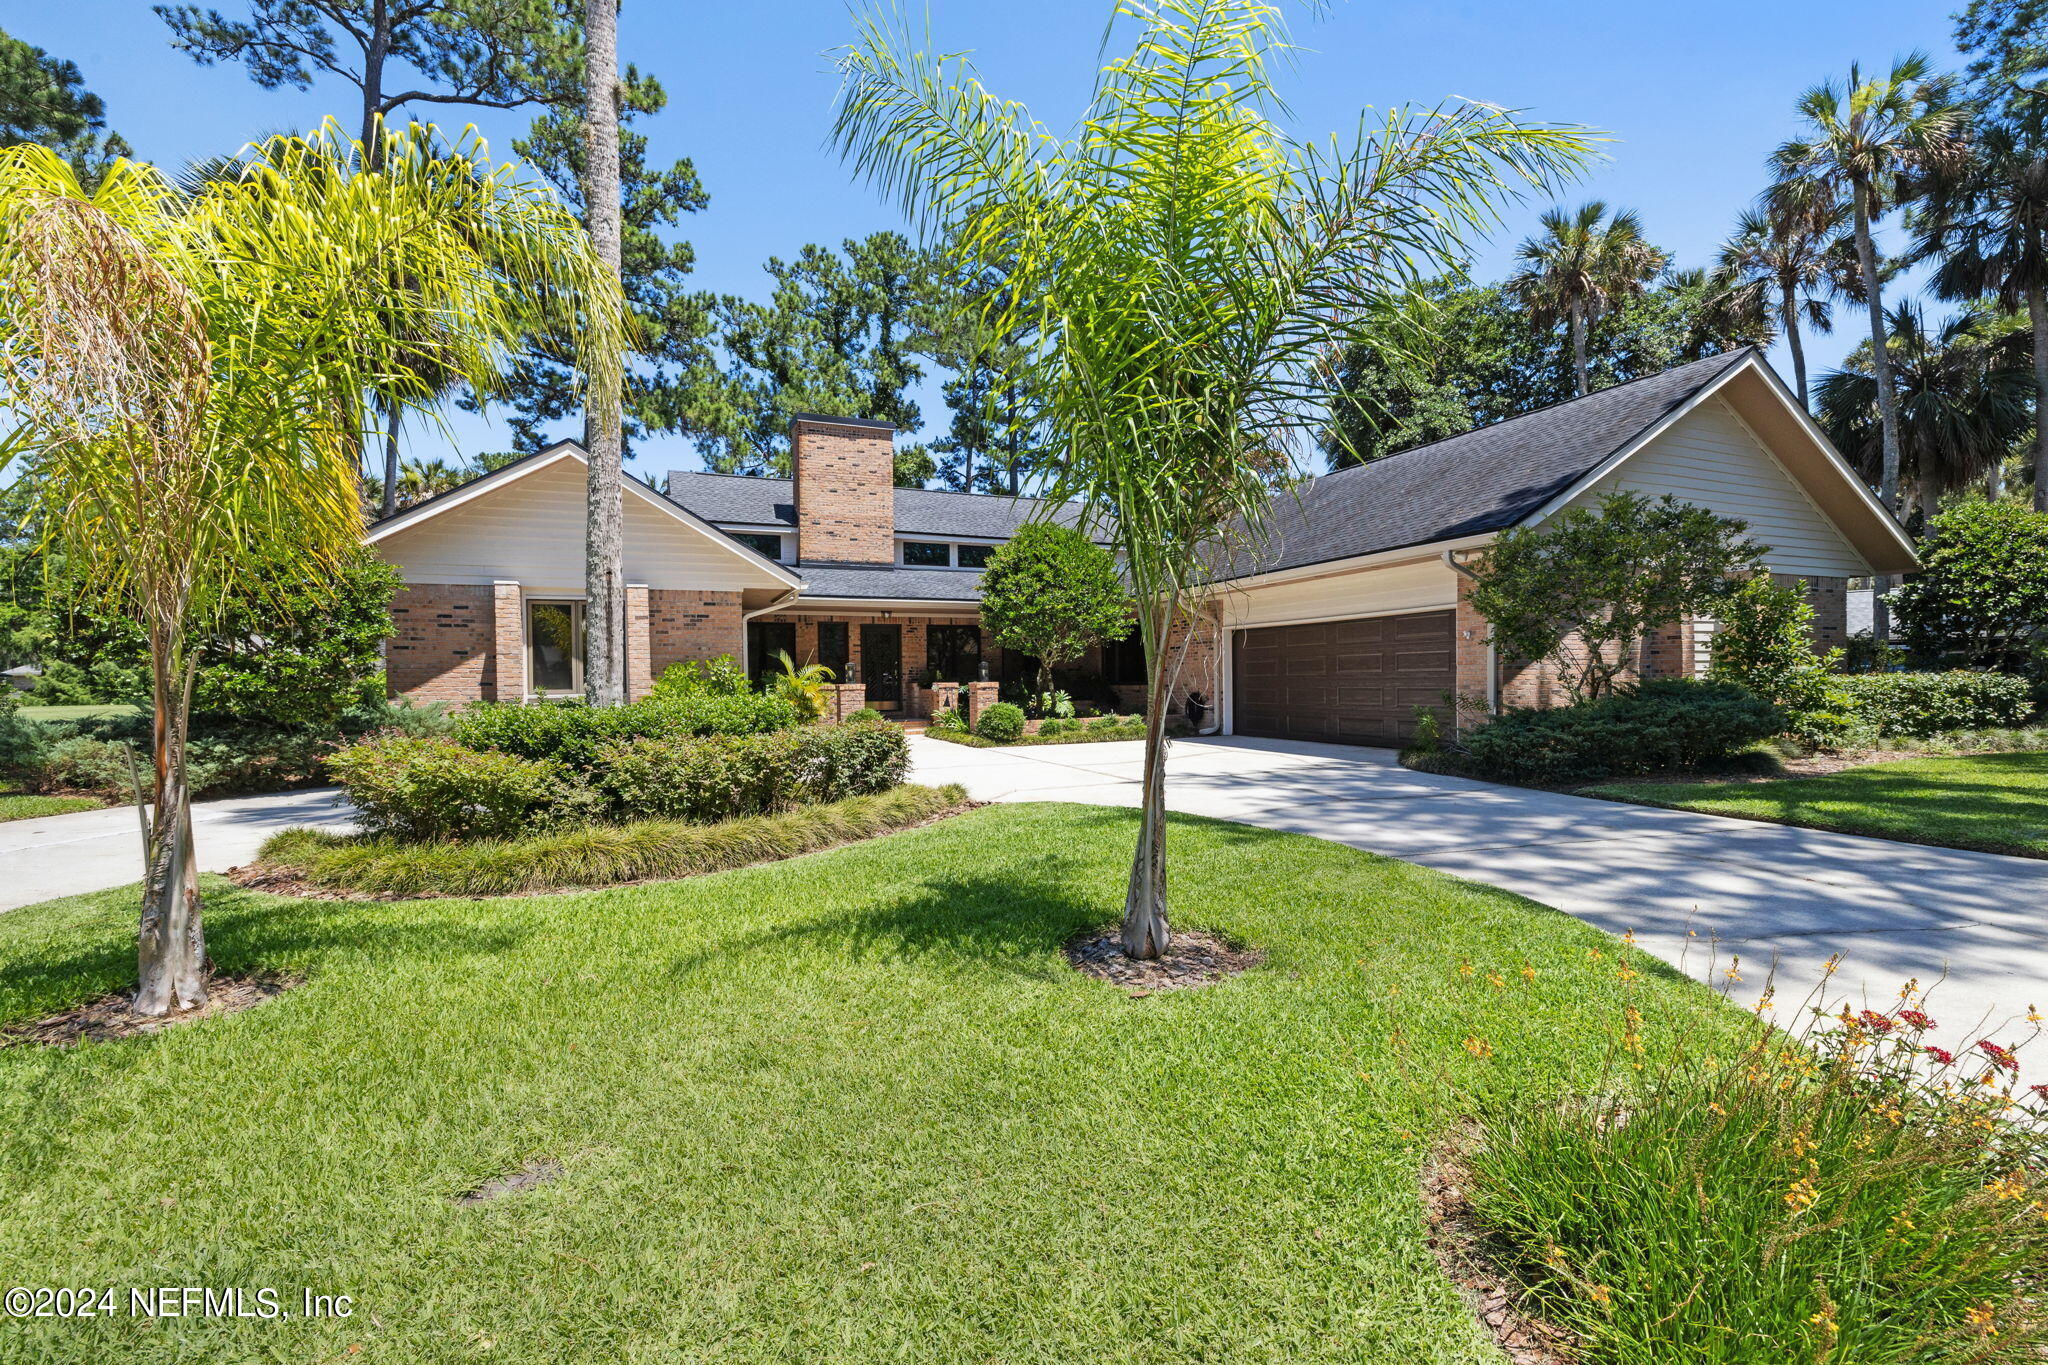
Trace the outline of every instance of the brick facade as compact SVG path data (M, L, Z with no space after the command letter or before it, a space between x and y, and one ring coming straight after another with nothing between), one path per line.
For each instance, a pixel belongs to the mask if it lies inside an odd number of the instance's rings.
M807 561L889 564L895 561L894 458L893 429L881 424L836 424L829 419L798 418L791 424L792 468L798 531L798 560Z
M394 632L387 645L386 672L390 690L422 702L466 703L492 694L495 687L494 616L493 589L489 586L463 586L425 583L401 586L393 600Z
M656 679L669 665L686 660L708 660L723 655L741 658L746 636L741 598L739 592L650 589L648 595L650 674Z

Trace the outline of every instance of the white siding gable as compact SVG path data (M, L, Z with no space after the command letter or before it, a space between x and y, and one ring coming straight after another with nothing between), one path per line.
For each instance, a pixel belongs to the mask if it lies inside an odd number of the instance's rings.
M462 584L517 581L534 591L581 595L585 580L585 466L580 460L564 459L391 534L380 541L377 548L408 582ZM769 571L752 564L725 543L722 533L687 524L628 490L624 498L624 566L627 580L654 588L734 591L782 585Z
M1871 568L1722 398L1709 399L1669 427L1567 506L1595 507L1604 493L1626 489L1653 497L1668 493L1679 499L1747 522L1750 537L1771 548L1764 561L1771 572L1843 577L1869 575Z

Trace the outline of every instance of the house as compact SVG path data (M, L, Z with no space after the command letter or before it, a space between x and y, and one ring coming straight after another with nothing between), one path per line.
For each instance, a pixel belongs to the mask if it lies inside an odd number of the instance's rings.
M1459 565L1509 526L1532 525L1616 489L1665 494L1746 520L1774 576L1803 583L1817 610L1817 645L1845 638L1847 580L1916 568L1909 538L1842 460L1753 348L1688 364L1318 479L1279 495L1256 557L1238 566L1189 636L1179 693L1201 692L1228 733L1352 743L1396 744L1408 735L1416 710L1454 693L1506 704L1545 704L1561 699L1552 671L1495 658L1484 622L1469 606ZM1022 666L980 638L977 569L1029 517L1074 515L1024 499L892 488L893 429L853 418L804 416L792 424L792 480L676 472L665 495L628 479L625 536L631 689L639 695L670 662L733 653L757 674L781 650L860 680L870 705L913 715L932 701L921 680L1020 674ZM577 690L582 569L584 457L565 442L377 524L368 536L406 579L387 662L393 690L430 700L510 699ZM1685 676L1702 670L1712 623L1690 621L1643 641L1629 670L1636 676ZM1138 680L1135 649L1114 647L1086 664L1113 686Z

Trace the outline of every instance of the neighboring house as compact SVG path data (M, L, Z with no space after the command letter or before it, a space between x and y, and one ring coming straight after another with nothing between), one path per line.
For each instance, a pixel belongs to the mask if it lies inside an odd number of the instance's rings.
M1226 730L1251 735L1390 745L1408 737L1417 706L1438 705L1449 692L1511 704L1547 704L1561 698L1547 666L1512 667L1493 657L1455 565L1511 526L1536 523L1617 487L1673 496L1747 521L1775 576L1804 581L1818 611L1817 644L1844 638L1847 579L1915 568L1910 542L1752 349L1704 360L1324 477L1281 495L1257 559L1226 584L1190 644L1179 692L1202 691ZM672 661L734 653L757 675L778 650L859 676L873 705L915 713L930 697L909 684L928 676L1021 675L1020 661L984 645L978 625L978 566L1040 506L1025 499L893 489L893 430L882 423L802 416L792 425L793 481L676 472L667 497L628 479L629 667L636 696ZM583 565L583 456L564 443L395 516L369 534L406 580L388 660L392 688L423 698L463 701L575 690ZM1684 622L1643 643L1631 670L1639 676L1692 674L1703 668L1710 623ZM1140 677L1135 648L1123 645L1085 664L1126 689Z

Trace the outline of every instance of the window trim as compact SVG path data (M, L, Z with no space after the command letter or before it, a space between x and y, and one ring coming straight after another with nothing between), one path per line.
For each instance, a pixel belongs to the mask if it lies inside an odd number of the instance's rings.
M783 562L785 536L778 532L737 530L729 530L725 533L736 542L757 554L778 564ZM753 542L770 540L774 541L774 550L772 554Z
M954 568L954 543L947 541L925 540L911 540L907 539L900 542L900 564L904 567L935 568ZM944 552L945 562L941 564L926 564L913 562L909 554L913 547L922 548L938 548Z
M536 645L532 614L536 606L566 606L571 611L571 629L579 647L571 652L571 686L568 692L559 695L578 695L584 690L587 646L587 636L585 623L586 599L562 597L528 597L523 599L521 615L524 671L522 695L529 698L558 694L538 692L535 685Z

